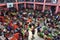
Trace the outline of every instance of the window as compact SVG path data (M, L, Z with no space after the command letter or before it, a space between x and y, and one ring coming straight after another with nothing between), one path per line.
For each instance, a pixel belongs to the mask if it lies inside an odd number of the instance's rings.
M19 9L24 9L24 4L18 4L18 9L21 10Z
M43 7L43 5L36 5L35 9L36 7L36 10L41 11L42 11Z
M26 8L31 9L35 8L34 7L34 5L32 4L26 4Z
M59 1L57 0L46 0L47 3L57 3Z
M4 3L4 0L0 0L0 3Z
M44 0L36 0L36 2L44 2Z
M23 2L25 0L18 0L18 2Z
M28 2L34 2L34 0L25 0Z
M6 0L4 1L8 3L13 2L17 2L14 0Z
M51 3L51 0L46 0L47 3Z
M51 0L52 3L57 3L59 1L57 0Z
M0 0L0 3L6 3L17 2L15 0Z

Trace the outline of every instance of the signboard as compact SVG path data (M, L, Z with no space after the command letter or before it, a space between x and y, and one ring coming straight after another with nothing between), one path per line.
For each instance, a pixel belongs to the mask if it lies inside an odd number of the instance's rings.
M9 8L13 7L13 3L7 3L7 8Z

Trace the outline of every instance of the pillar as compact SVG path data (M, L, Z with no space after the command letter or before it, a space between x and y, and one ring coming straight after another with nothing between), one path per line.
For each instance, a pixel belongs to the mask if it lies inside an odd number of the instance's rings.
M58 1L55 13L57 13L59 8L60 0L58 0Z
M16 1L16 8L18 11L18 4L17 0Z
M55 13L59 12L58 11L59 6L57 5Z
M24 8L26 8L26 0L24 0Z
M35 0L34 1L34 11L35 9Z
M44 12L45 8L45 4L46 0L44 0L43 8L42 12Z

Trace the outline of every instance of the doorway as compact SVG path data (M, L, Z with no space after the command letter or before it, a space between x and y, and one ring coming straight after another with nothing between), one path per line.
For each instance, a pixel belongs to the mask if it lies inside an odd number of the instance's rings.
M55 13L56 9L56 6L51 6L51 9L52 13Z

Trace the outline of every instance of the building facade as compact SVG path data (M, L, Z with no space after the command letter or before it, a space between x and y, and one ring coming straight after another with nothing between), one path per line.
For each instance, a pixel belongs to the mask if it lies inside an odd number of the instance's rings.
M39 10L45 12L43 11L47 8L52 10L52 12L56 12L54 13L60 12L60 0L0 0L0 8L7 8L7 3L13 3L14 5L13 6L18 10L22 8L31 8L35 10Z

